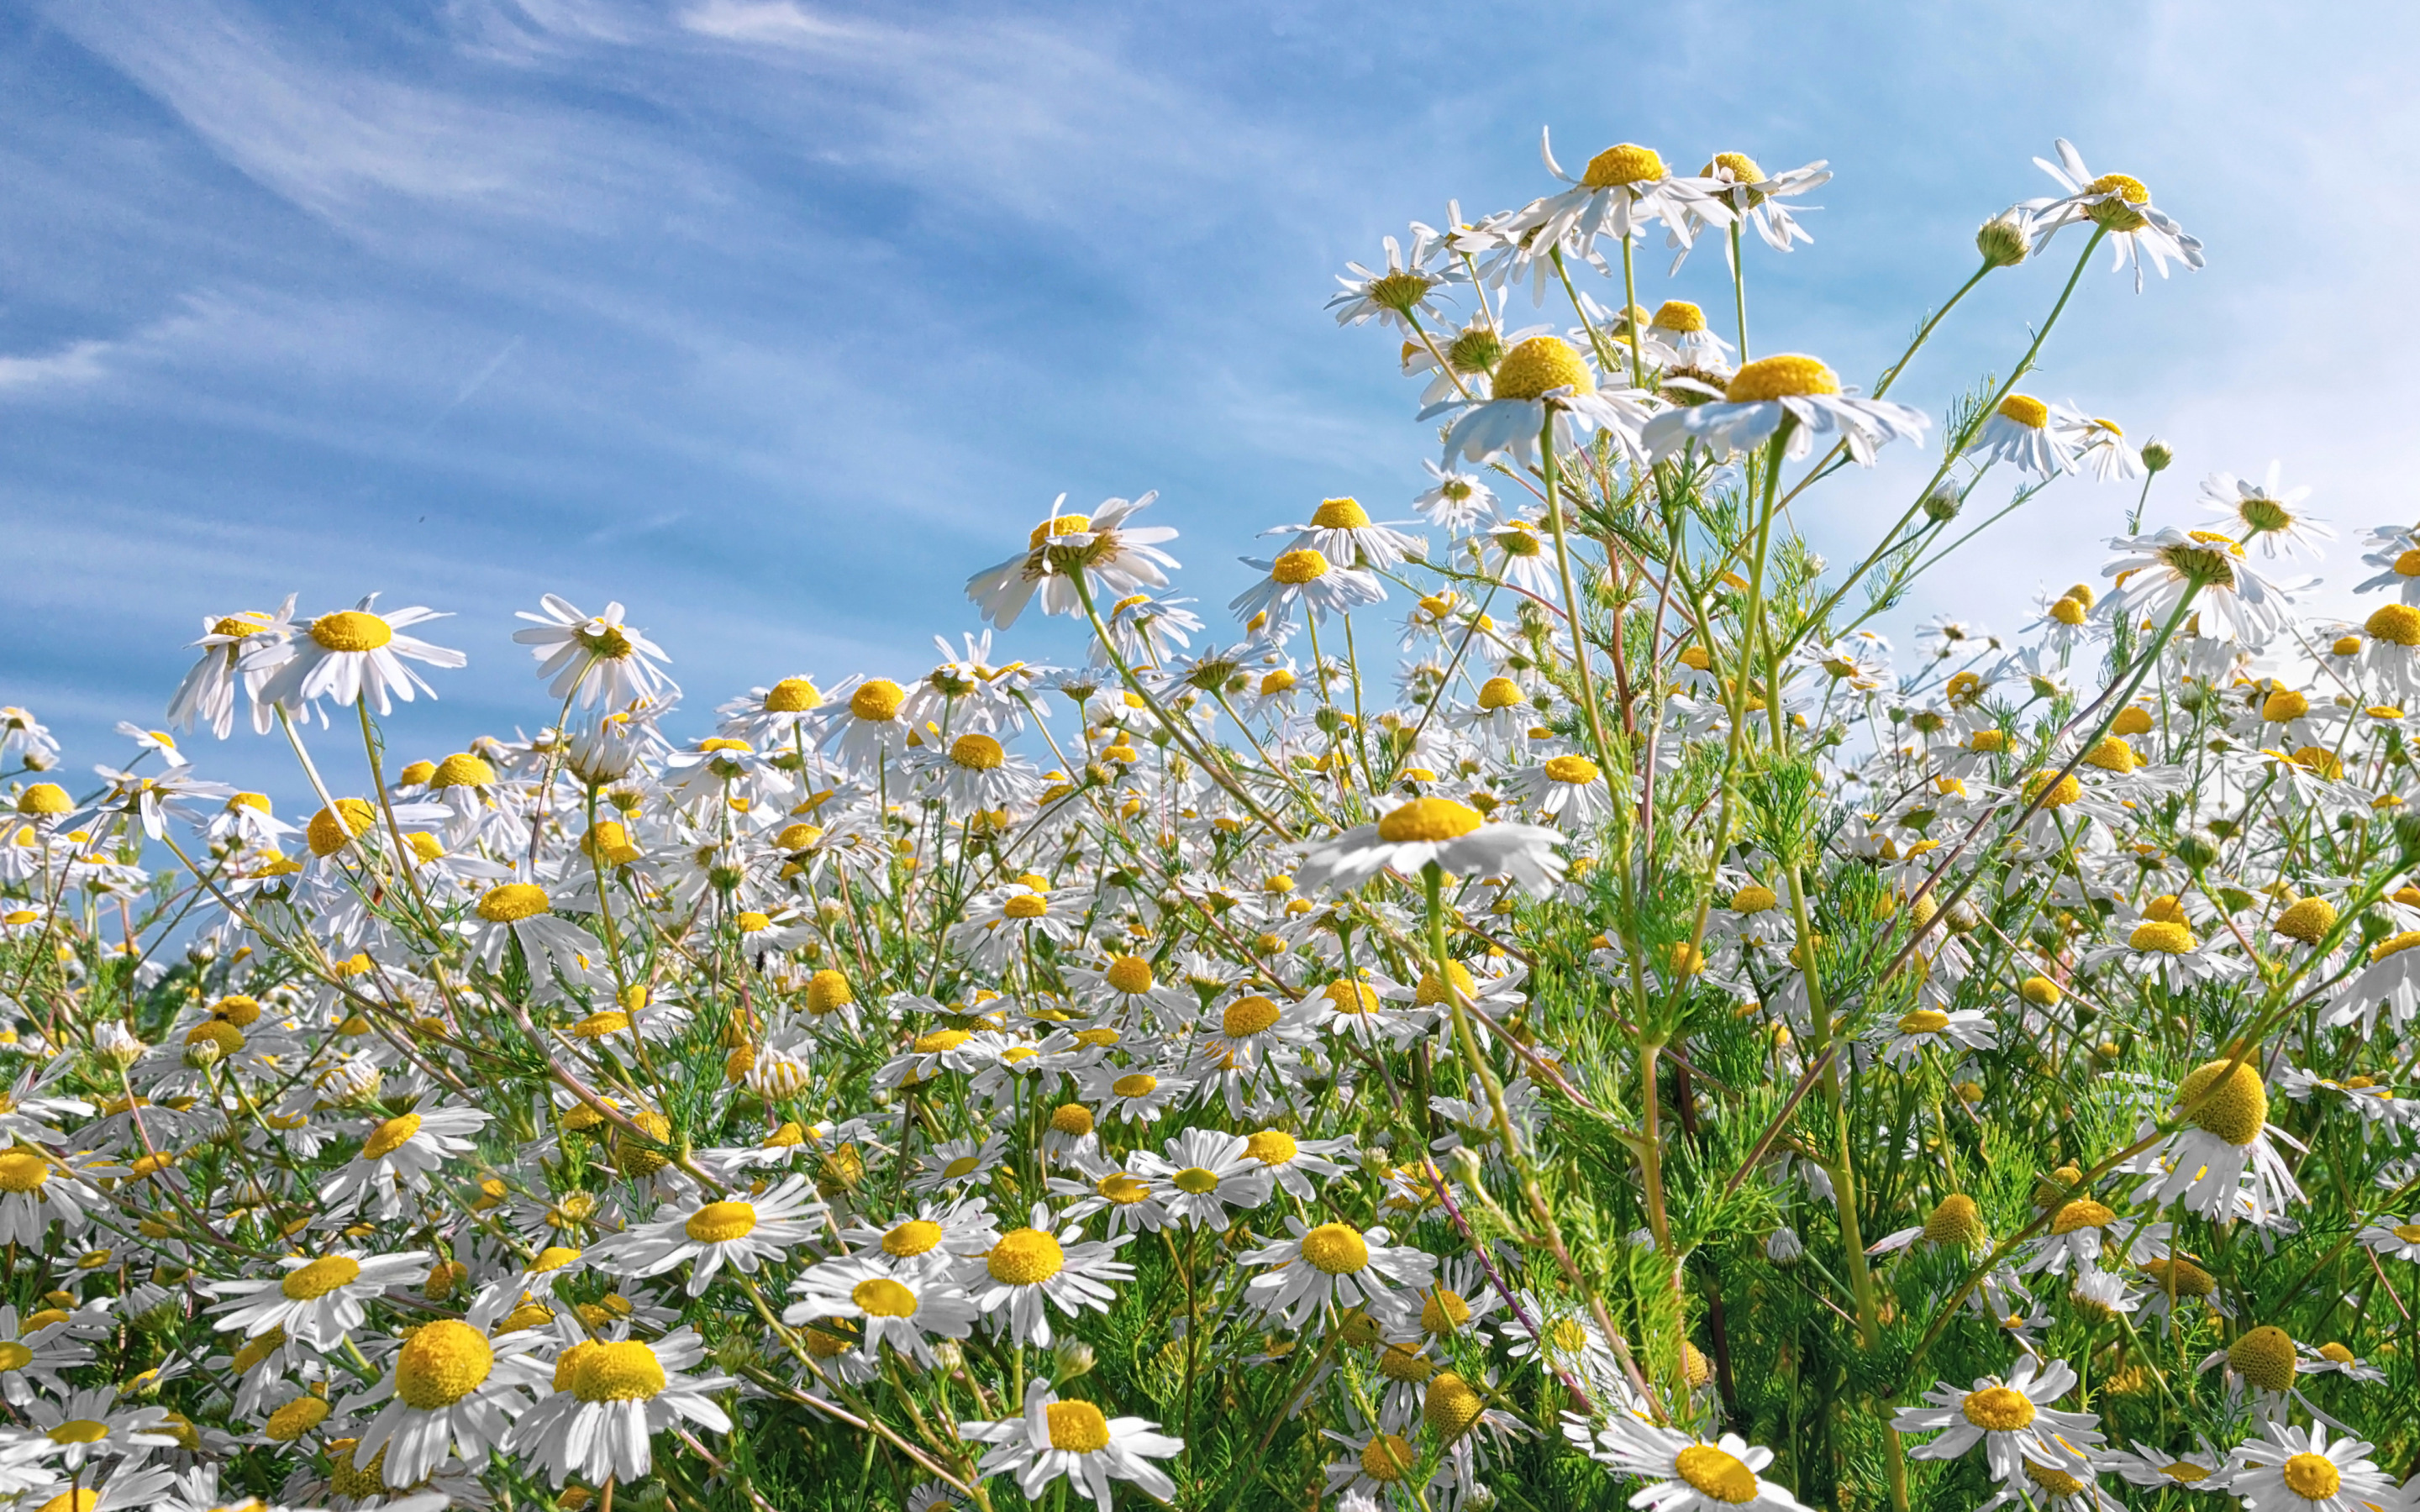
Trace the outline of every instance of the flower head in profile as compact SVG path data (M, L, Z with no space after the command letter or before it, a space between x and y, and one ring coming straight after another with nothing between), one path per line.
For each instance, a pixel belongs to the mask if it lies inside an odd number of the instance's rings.
M353 609L315 616L302 633L281 642L256 637L256 648L246 651L244 669L274 668L256 696L300 713L326 697L340 704L371 703L381 717L392 713L391 696L411 702L418 690L435 698L435 689L405 662L455 670L468 664L463 653L434 645L397 631L445 615L420 606L382 614L374 611L375 593L361 599Z
M1618 1474L1648 1482L1632 1499L1632 1504L1651 1512L1725 1512L1733 1507L1755 1512L1807 1512L1788 1489L1761 1476L1775 1457L1772 1449L1752 1445L1732 1432L1711 1439L1617 1414L1606 1426L1592 1432L1583 1420L1566 1419L1564 1432L1574 1444Z
M1340 291L1327 301L1340 325L1357 325L1374 318L1412 335L1419 333L1420 318L1441 325L1446 317L1430 302L1439 290L1464 276L1447 254L1445 239L1428 226L1415 224L1408 255L1393 236L1385 238L1386 264L1383 270L1373 270L1357 262L1347 262L1347 273L1337 275Z
M2026 201L2020 207L2027 215L2037 254L2066 225L2087 223L2107 235L2113 249L2112 270L2133 266L2137 292L2143 287L2142 265L2147 258L2164 279L2170 260L2195 270L2206 265L2201 242L2184 232L2175 221L2152 204L2149 191L2140 180L2124 174L2093 175L2072 145L2061 138L2054 144L2059 161L2033 160L2066 191L2062 195Z
M2120 623L2149 621L2155 627L2164 625L2190 591L2206 636L2215 634L2257 650L2283 630L2291 615L2286 594L2251 568L2239 543L2221 533L2169 527L2152 534L2111 539L2109 546L2120 554L2103 567L2103 575L2117 579L2117 587L2096 608L2103 618Z
M1660 461L1695 442L1703 444L1717 459L1764 443L1788 428L1785 455L1794 459L1808 455L1814 436L1838 434L1854 461L1870 466L1880 446L1893 440L1920 440L1930 422L1919 410L1888 401L1860 397L1843 388L1834 371L1812 356L1779 354L1748 363L1730 378L1721 399L1669 409L1647 424L1643 440L1651 458Z
M1078 1494L1092 1497L1099 1512L1110 1512L1113 1480L1131 1481L1147 1494L1163 1502L1175 1495L1175 1483L1152 1461L1183 1453L1184 1441L1156 1432L1158 1424L1135 1416L1109 1418L1092 1401L1060 1397L1048 1381L1038 1379L1029 1381L1021 1418L960 1423L958 1430L963 1439L989 1444L979 1468L982 1474L1011 1472L1026 1498L1038 1501L1044 1489L1063 1476Z
M1602 387L1596 371L1577 347L1557 335L1535 335L1516 345L1496 364L1487 397L1454 397L1428 406L1419 412L1419 421L1453 414L1444 442L1444 458L1449 465L1458 457L1476 464L1508 454L1522 467L1529 466L1550 420L1559 447L1602 432L1634 463L1643 458L1640 436L1652 412L1651 396L1640 389Z
M2319 542L2335 539L2335 532L2327 523L2308 515L2300 507L2312 491L2308 485L2288 489L2281 486L2281 463L2273 459L2260 482L2221 471L2210 474L2202 483L2202 499L2210 512L2225 522L2219 528L2232 532L2242 544L2258 543L2265 556L2295 555L2299 549L2316 557L2323 555Z
M589 616L557 594L548 594L541 598L542 613L517 610L517 617L531 622L531 627L514 632L513 640L532 647L541 679L552 678L548 694L560 702L576 698L582 707L593 707L601 701L615 708L679 693L661 669L671 658L642 632L625 624L623 604L611 601L600 615Z
M1832 177L1824 160L1770 175L1747 154L1730 151L1716 153L1701 169L1697 181L1706 199L1719 203L1730 214L1722 221L1707 215L1697 202L1683 207L1693 237L1673 236L1672 240L1679 250L1671 268L1676 272L1689 252L1695 232L1704 224L1737 224L1751 227L1776 252L1789 253L1795 243L1811 243L1813 236L1799 224L1792 214L1821 208L1810 206L1790 206L1783 203L1822 186Z
M1563 874L1565 863L1557 847L1562 837L1552 826L1488 821L1474 809L1447 797L1418 797L1390 810L1375 824L1360 826L1311 850L1295 876L1304 888L1326 884L1349 890L1389 870L1409 879L1434 861L1447 874L1463 877L1507 875L1532 893L1542 895Z
M1090 515L1058 514L1065 494L1054 501L1052 516L1032 530L1026 552L973 576L967 584L968 596L982 609L985 620L1006 630L1039 592L1046 615L1081 613L1087 590L1097 602L1112 601L1131 594L1168 587L1166 571L1179 564L1156 547L1179 533L1169 527L1131 527L1125 522L1156 501L1156 493L1147 493L1133 501L1110 498Z
M2018 393L2010 393L1998 403L1965 454L1991 461L2007 461L2029 476L2047 480L2073 470L2077 461L2076 430L2085 417L2069 408Z

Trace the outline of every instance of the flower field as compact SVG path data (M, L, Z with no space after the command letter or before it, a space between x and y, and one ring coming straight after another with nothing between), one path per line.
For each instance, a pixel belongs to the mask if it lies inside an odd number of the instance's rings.
M242 609L206 622L190 675L97 766L70 762L32 712L0 709L0 1497L26 1512L305 1508L1229 1508L2100 1509L2407 1512L2420 1262L2420 837L2409 745L2420 723L2420 528L2363 526L2340 624L2315 611L2335 532L2280 476L2206 471L2035 387L2044 352L2204 255L2144 184L2058 144L2041 197L1990 214L1899 360L1866 385L1753 339L1757 265L1808 251L1807 196L1830 172L1608 147L1527 206L1394 238L1330 301L1348 339L1400 366L1427 491L1391 505L1338 496L1278 510L1248 590L1221 607L1181 592L1182 511L1142 495L1009 524L930 671L802 669L707 707L672 680L680 637L545 595L505 642L422 607ZM2052 486L2102 500L2111 537L2012 639L1944 619L1896 651L1880 632L1919 580ZM469 655L532 658L531 736L427 750L413 717ZM1932 372L1927 346L1978 286L2036 287L1998 377ZM217 740L290 750L293 801L210 780ZM1641 295L1689 257L1723 262L1728 308ZM1016 659L1016 626L1053 615L1090 638L1067 667ZM1882 496L1869 468L1885 448L1938 459L1912 496ZM1827 563L1796 531L1811 511L1855 527L1856 560Z

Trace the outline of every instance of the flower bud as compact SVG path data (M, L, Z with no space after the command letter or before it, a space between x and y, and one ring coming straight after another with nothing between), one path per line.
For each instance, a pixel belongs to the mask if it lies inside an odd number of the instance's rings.
M1988 268L2014 267L2025 260L2030 251L2027 219L2023 210L2013 207L1982 224L1977 233L1976 244Z
M1095 1367L1095 1351L1087 1344L1078 1339L1063 1338L1053 1348L1053 1380L1055 1385L1063 1387L1067 1383L1088 1374Z
M1945 523L1956 517L1963 504L1958 486L1953 483L1946 482L1927 494L1923 501L1923 510L1928 520L1936 523Z
M2172 464L2174 458L2172 448L2163 440L2155 438L2147 440L2141 450L2140 455L2147 469L2155 473L2164 471Z

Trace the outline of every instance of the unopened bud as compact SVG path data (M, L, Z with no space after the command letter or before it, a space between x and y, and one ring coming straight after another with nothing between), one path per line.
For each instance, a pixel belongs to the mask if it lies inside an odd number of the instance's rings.
M2171 465L2174 459L2173 450L2165 441L2155 438L2146 441L2141 450L2140 455L2147 469L2155 473L2164 471Z
M1959 489L1954 484L1945 483L1926 495L1923 501L1923 509L1927 518L1935 523L1945 523L1956 517L1963 504Z
M1988 268L2014 267L2025 260L2030 251L2027 218L2020 208L2011 208L1985 223L1977 232L1976 244Z
M1081 1340L1062 1338L1053 1348L1053 1382L1061 1387L1090 1373L1095 1365L1094 1350Z

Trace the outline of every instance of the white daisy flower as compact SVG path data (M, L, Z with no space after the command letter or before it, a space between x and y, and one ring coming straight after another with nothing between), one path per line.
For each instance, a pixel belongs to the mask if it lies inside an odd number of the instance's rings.
M1163 1157L1141 1152L1133 1159L1137 1169L1164 1184L1162 1198L1175 1220L1225 1232L1230 1227L1230 1209L1255 1209L1270 1196L1275 1180L1263 1163L1251 1155L1248 1137L1199 1127L1186 1131L1165 1144Z
M1315 1175L1323 1180L1343 1174L1347 1166L1328 1157L1351 1153L1356 1147L1350 1138L1303 1139L1289 1132L1266 1127L1247 1136L1247 1154L1267 1169L1279 1184L1295 1196L1308 1202L1315 1197L1315 1189L1311 1178Z
M2085 418L2071 409L2022 393L2010 393L1998 404L1964 455L1983 457L1987 462L2007 461L2033 477L2048 479L2074 470L2076 463L2075 427Z
M2365 564L2384 569L2355 585L2355 593L2365 593L2386 587L2397 588L2400 601L2407 606L2420 606L2420 530L2409 527L2390 526L2370 530L2366 540L2374 548L2361 558ZM0 731L6 731L5 723L0 723Z
M514 642L532 646L540 680L552 678L548 695L562 702L577 698L582 707L592 707L600 702L616 708L680 691L661 671L670 657L640 631L624 624L624 606L611 601L601 615L589 616L560 596L549 593L540 599L544 613L516 612L533 627L514 632Z
M1245 1265L1267 1266L1248 1282L1246 1298L1266 1314L1298 1329L1332 1303L1341 1309L1360 1306L1385 1318L1407 1317L1417 1310L1411 1296L1431 1282L1435 1263L1432 1256L1415 1247L1391 1245L1389 1230L1380 1227L1362 1230L1334 1220L1312 1227L1290 1213L1284 1219L1292 1237L1241 1256Z
M2226 1458L2197 1435L2195 1450L2172 1454L2134 1440L2130 1449L2108 1448L2100 1455L2097 1462L2137 1487L2207 1492L2225 1491L2226 1483L2223 1469Z
M367 699L381 717L392 713L391 695L411 702L417 690L435 698L435 689L406 664L406 658L438 668L456 669L468 664L464 654L396 633L400 629L445 615L419 606L382 614L373 611L376 594L362 598L353 609L317 616L302 634L281 643L261 642L246 653L245 663L275 666L256 697L300 713L325 697L344 705Z
M1982 1377L1966 1392L1943 1383L1926 1395L1927 1406L1903 1410L1891 1422L1900 1433L1939 1431L1937 1437L1908 1450L1912 1458L1938 1459L1953 1458L1982 1443L1993 1476L2004 1482L2018 1477L2025 1461L2085 1474L2090 1450L2101 1443L2094 1413L2060 1411L2049 1406L2074 1387L2076 1373L2062 1359L2044 1363L2030 1356L2021 1361L2008 1378Z
M1432 229L1415 224L1412 248L1407 255L1394 237L1385 237L1386 267L1381 273L1351 261L1345 265L1351 276L1336 275L1342 289L1327 301L1340 325L1357 325L1374 318L1414 336L1419 332L1419 318L1425 316L1434 324L1444 324L1445 316L1430 301L1440 288L1461 276L1450 259L1444 257L1445 242Z
M356 1251L338 1251L316 1257L289 1255L277 1262L286 1273L273 1279L213 1282L209 1289L225 1300L210 1310L221 1316L216 1327L225 1332L241 1331L250 1338L281 1329L287 1337L317 1349L334 1350L365 1320L365 1304L389 1289L424 1281L429 1257L426 1250L377 1256Z
M1331 562L1321 550L1302 546L1280 553L1272 561L1240 557L1241 562L1267 575L1231 601L1230 608L1239 620L1259 628L1272 623L1289 623L1297 603L1321 621L1386 599L1386 593L1375 573Z
M487 889L470 914L455 927L471 942L473 955L491 970L501 969L510 945L520 944L533 984L542 993L551 993L554 975L575 983L592 980L605 956L603 945L583 928L551 913L552 903L546 889L535 883L517 881L501 884Z
M1659 461L1699 440L1719 459L1736 451L1753 450L1788 427L1785 455L1794 459L1808 455L1815 434L1838 434L1854 461L1870 466L1880 446L1893 440L1920 440L1931 421L1920 411L1888 401L1864 398L1843 390L1835 373L1814 357L1780 353L1746 363L1731 378L1721 399L1668 410L1648 423L1642 440L1652 458Z
M1495 513L1497 500L1481 476L1441 465L1425 457L1421 463L1432 480L1431 486L1416 497L1413 507L1424 519L1457 535L1466 532Z
M1728 1512L1731 1508L1747 1508L1754 1512L1808 1512L1788 1489L1761 1477L1760 1472L1771 1463L1775 1453L1729 1432L1712 1440L1619 1414L1592 1434L1584 1420L1567 1419L1565 1436L1590 1457L1620 1474L1649 1482L1631 1498L1631 1504L1650 1512Z
M2319 543L2335 539L2335 532L2328 524L2304 513L2300 506L2312 491L2308 485L2289 489L2281 488L2281 463L2273 459L2261 482L2221 471L2211 473L2201 483L2202 500L2210 512L2226 521L2246 546L2257 540L2265 556L2292 555L2305 549L2315 558L2324 554Z
M1495 368L1487 399L1454 397L1425 407L1417 416L1422 423L1449 413L1455 415L1444 441L1444 458L1449 464L1457 456L1477 464L1509 453L1518 467L1529 467L1550 417L1555 423L1554 445L1566 449L1602 431L1635 463L1643 459L1640 436L1653 412L1652 398L1645 391L1627 387L1604 390L1591 364L1578 348L1556 335L1531 336L1508 351Z
M2188 1210L2214 1221L2236 1213L2240 1193L2250 1196L2253 1216L2264 1218L2304 1197L2291 1169L2273 1143L2288 1138L2266 1121L2269 1102L2257 1051L2238 1059L2226 1056L2204 1064L2186 1075L2177 1089L2177 1104L2191 1107L2188 1125L2125 1167L2129 1172L2149 1173L2136 1196L2164 1205L2181 1200Z
M628 1484L644 1478L652 1467L651 1438L685 1420L717 1432L729 1432L733 1424L711 1396L738 1384L721 1374L697 1378L684 1373L703 1361L706 1347L691 1329L686 1326L651 1343L627 1338L583 1339L566 1346L553 1362L552 1391L515 1425L509 1448L546 1468L557 1488L575 1474L595 1485L615 1476Z
M1715 197L1706 179L1673 176L1655 150L1635 144L1616 144L1591 158L1577 179L1562 170L1552 153L1550 132L1542 132L1541 156L1549 172L1575 188L1538 201L1507 220L1505 232L1517 237L1532 231L1530 258L1543 261L1546 249L1561 246L1592 257L1599 236L1626 240L1640 234L1647 224L1661 221L1683 247L1692 241L1697 225L1711 222L1727 225L1734 215L1727 202Z
M939 1264L869 1257L849 1257L816 1263L790 1285L791 1294L800 1299L783 1312L783 1322L795 1327L828 1319L846 1319L858 1325L861 1348L871 1356L884 1343L927 1365L934 1364L933 1340L968 1338L979 1312L970 1297Z
M259 699L260 690L275 666L265 647L281 644L292 637L295 595L289 594L278 611L245 610L232 615L203 620L203 635L186 648L201 650L202 656L172 694L165 716L171 725L189 731L200 720L221 740L232 732L237 690L240 687L250 701L255 733L267 733L273 722L273 705Z
M1752 226L1774 250L1788 254L1795 243L1812 243L1812 235L1797 224L1791 207L1780 203L1825 184L1831 177L1825 159L1768 176L1754 160L1739 152L1715 153L1698 176L1706 194L1728 207L1731 220ZM1687 211L1694 233L1701 217L1693 206ZM1672 268L1676 271L1690 248L1683 243ZM1821 207L1798 206L1793 208L1801 212Z
M2108 234L2113 253L2112 270L2133 265L2137 292L2143 286L2142 261L2148 257L2164 279L2170 259L2195 270L2205 265L2201 243L2151 203L2149 190L2137 179L2122 174L2093 176L2074 147L2063 138L2054 143L2060 161L2056 165L2038 157L2033 161L2067 191L2066 195L2024 202L2020 208L2027 214L2036 254L2065 225L2087 222Z
M57 1219L69 1234L80 1231L90 1223L93 1212L106 1207L106 1199L73 1166L33 1147L22 1145L0 1151L0 1242L15 1242L36 1253L46 1252L45 1239L52 1220Z
M931 744L912 751L908 762L911 776L923 793L939 797L951 818L966 818L990 810L1023 810L1032 804L1042 789L1042 779L1032 763L1022 756L1005 751L1000 740L988 733L970 733L956 736L944 749Z
M992 1328L1020 1347L1030 1342L1047 1348L1053 1336L1046 1304L1072 1317L1084 1307L1105 1312L1114 1293L1109 1283L1132 1279L1132 1267L1112 1257L1123 1239L1104 1242L1084 1241L1080 1223L1070 1223L1053 1233L1049 1207L1037 1201L1031 1211L1028 1226L1002 1233L987 1251L962 1263L960 1278L984 1314L994 1317Z
M430 1106L377 1121L365 1133L356 1156L321 1182L319 1199L335 1211L347 1211L376 1198L378 1216L391 1221L405 1212L405 1195L427 1192L430 1177L449 1158L470 1153L476 1148L471 1137L491 1121L489 1115L475 1108Z
M532 1406L526 1387L545 1378L520 1358L544 1340L540 1330L523 1329L499 1335L492 1331L519 1291L515 1287L489 1288L463 1319L442 1319L420 1325L405 1338L384 1378L376 1386L342 1404L349 1414L385 1402L384 1408L360 1431L355 1456L385 1453L383 1474L389 1487L410 1488L442 1467L451 1452L475 1465L509 1439L515 1420Z
M2065 439L2075 454L2078 467L2089 471L2095 482L2133 481L2147 475L2141 451L2127 440L2124 431L2114 422L2103 418L2077 416L2071 419L2064 428Z
M796 1175L748 1199L717 1199L600 1242L588 1252L589 1260L598 1268L638 1277L660 1274L686 1261L693 1261L687 1295L702 1295L722 1265L752 1274L762 1260L781 1260L811 1240L824 1205L814 1197L806 1178Z
M1111 1481L1127 1480L1163 1503L1175 1494L1174 1481L1151 1461L1183 1453L1184 1441L1156 1432L1157 1424L1139 1417L1109 1418L1091 1401L1059 1398L1047 1381L1037 1379L1028 1383L1022 1418L960 1423L957 1432L967 1440L991 1444L979 1466L979 1474L1012 1472L1026 1498L1038 1501L1042 1489L1063 1476L1079 1492L1091 1495L1099 1512L1111 1512Z
M2197 587L2193 605L2208 635L2215 628L2249 648L2258 649L2283 629L2291 618L2287 595L2253 571L2242 559L2242 548L2225 535L2208 532L2188 532L2171 527L2149 535L2114 538L2108 544L2122 554L2105 565L2102 575L2117 579L2117 586L2096 609L2104 619L2123 623L2145 621L2164 625L2189 587Z
M1562 875L1566 863L1557 848L1562 838L1557 830L1541 825L1487 822L1477 810L1445 797L1422 797L1395 808L1375 824L1360 826L1311 850L1295 875L1305 888L1329 885L1347 892L1388 870L1411 880L1433 861L1447 874L1461 877L1507 875L1533 895L1544 895Z
M1091 515L1058 515L1064 494L1054 501L1052 517L1033 529L1026 553L973 576L967 584L968 594L989 622L1003 629L1010 627L1038 590L1046 615L1080 613L1084 603L1077 582L1078 574L1090 580L1095 602L1169 586L1165 571L1179 564L1156 547L1179 533L1170 527L1129 527L1125 522L1155 501L1156 493L1146 493L1137 500L1109 499Z
M1261 533L1266 536L1293 533L1292 548L1311 548L1332 563L1373 568L1391 567L1406 560L1424 560L1428 551L1425 538L1398 531L1390 524L1375 524L1355 498L1325 499L1307 523L1277 526Z
M1997 1038L1988 1014L1977 1010L1942 1011L1927 1007L1906 1012L1888 1028L1877 1029L1870 1038L1881 1046L1882 1058L1896 1067L1918 1058L1926 1050L1939 1050L1954 1055L1971 1050L1996 1048Z
M169 1425L166 1410L154 1406L115 1410L120 1395L116 1386L77 1389L62 1398L36 1397L24 1410L29 1425L57 1447L61 1466L74 1472L89 1461L105 1458L141 1458L149 1449L175 1446L179 1440Z
M2294 1428L2272 1418L2259 1423L2260 1434L2235 1446L2224 1471L2227 1492L2242 1501L2248 1512L2371 1512L2402 1504L2402 1492L2392 1478L2367 1458L2373 1445L2347 1434L2331 1443L2326 1426L2316 1422L2307 1428Z

